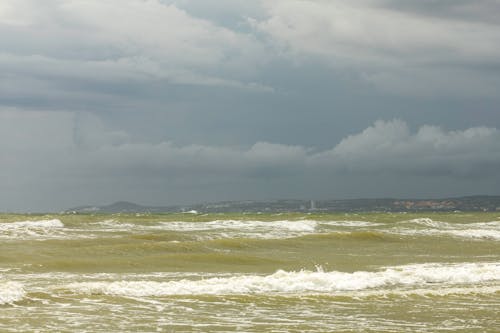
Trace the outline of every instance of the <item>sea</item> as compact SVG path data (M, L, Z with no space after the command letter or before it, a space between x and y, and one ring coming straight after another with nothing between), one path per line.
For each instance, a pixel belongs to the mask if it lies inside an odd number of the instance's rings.
M479 332L500 332L500 213L393 213L339 214L301 213L203 214L193 212L174 214L73 214L39 215L0 214L0 332Z

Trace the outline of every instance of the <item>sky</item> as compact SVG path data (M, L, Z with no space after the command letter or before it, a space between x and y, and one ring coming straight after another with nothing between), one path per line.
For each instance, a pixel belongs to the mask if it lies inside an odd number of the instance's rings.
M381 198L433 198L480 194L499 195L500 189L500 0L253 0L27 0L1 0L0 13L0 212L57 211L80 205L101 205L123 200L149 205L167 205L234 200Z

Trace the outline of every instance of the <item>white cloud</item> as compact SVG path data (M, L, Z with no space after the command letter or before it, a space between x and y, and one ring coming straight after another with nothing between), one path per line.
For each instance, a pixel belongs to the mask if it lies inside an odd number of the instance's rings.
M361 133L347 137L332 149L318 154L312 157L313 165L354 173L367 173L373 175L386 173L406 176L423 175L430 177L489 177L500 168L500 132L497 128L477 127L455 131L445 131L439 127L426 125L421 127L416 133L412 133L405 122L397 120L387 122L378 121L372 126L366 129Z
M416 63L447 61L458 59L475 63L482 61L499 62L500 48L500 31L497 25L475 22L448 20L419 15L414 13L398 11L382 6L383 1L358 1L354 3L347 3L343 1L320 1L279 0L264 2L270 16L267 20L258 24L261 29L277 39L285 42L296 51L321 55L337 57L346 61L369 63L373 61L378 64L385 60L388 65L399 64L398 58L403 57L402 62L409 60ZM331 58L333 63L338 58Z

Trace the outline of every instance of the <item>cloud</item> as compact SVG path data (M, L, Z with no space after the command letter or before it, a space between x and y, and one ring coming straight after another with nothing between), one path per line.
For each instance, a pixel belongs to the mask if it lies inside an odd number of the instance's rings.
M360 77L386 91L411 95L440 95L496 96L494 89L486 89L492 85L498 87L500 83L498 69L491 75L491 68L500 66L500 27L494 22L478 19L485 12L478 12L478 7L469 2L457 4L452 2L438 3L427 1L416 10L417 5L399 6L394 1L370 0L353 2L337 1L321 1L279 0L263 2L268 14L267 19L254 22L257 29L266 34L282 48L283 52L299 62L307 62L313 56L337 69L350 69L358 73ZM446 16L430 15L434 7L438 7L442 12L455 10L458 14ZM468 84L470 79L475 84ZM466 19L470 16L476 19Z
M342 175L369 175L373 177L380 175L394 175L398 177L409 177L452 178L458 181L469 178L487 178L496 176L500 163L500 131L494 128L478 127L455 131L446 131L436 126L424 125L413 134L405 122L398 120L378 121L360 133L346 137L329 150L319 151L307 147L259 142L248 148L240 147L193 145L179 146L170 141L157 144L141 144L105 145L87 153L78 164L82 166L91 163L98 172L108 175L118 172L127 175L131 173L143 177L160 177L186 179L196 179L200 177L214 177L214 181L225 179L262 179L284 179L291 182L295 178L304 180L311 175L320 176L326 179L331 176L338 177ZM81 168L85 173L93 169L90 165Z
M260 94L297 92L293 81L299 77L311 88L321 80L314 71L322 71L326 87L351 86L355 76L357 88L406 96L498 99L497 88L500 84L500 28L492 16L498 6L496 1L410 1L364 0L355 2L314 0L238 1L147 0L69 1L4 0L0 6L0 37L2 44L0 55L0 105L46 109L107 111L147 105L149 109L161 109L166 100L179 99L189 102L190 92L201 89L212 93L230 89L236 93ZM300 92L305 98L322 90L310 88ZM187 93L183 95L170 92L180 87ZM291 72L295 73L294 80L287 80ZM359 92L355 89L348 89L353 96Z
M249 147L229 146L211 146L199 144L179 145L171 141L156 143L133 143L126 132L111 129L104 125L98 117L87 113L45 112L21 112L5 109L0 113L2 152L19 153L15 157L19 164L26 164L29 160L59 157L67 163L73 163L72 170L77 173L92 174L102 173L108 176L113 173L143 172L146 176L151 170L154 177L160 174L192 178L195 174L203 175L211 174L255 177L264 169L277 177L309 171L364 173L394 173L402 175L423 174L433 176L433 172L440 170L435 176L491 176L483 167L490 165L500 166L500 129L484 127L474 127L463 130L446 131L437 126L425 125L413 133L403 120L378 121L361 132L346 137L330 149L321 151L308 147L263 142L259 142ZM8 158L10 154L2 154L3 159Z
M36 0L5 0L0 7L0 37L3 41L0 56L1 82L9 81L11 95L26 98L37 94L38 89L31 89L25 83L36 82L49 93L55 90L68 92L90 91L98 95L103 85L120 87L126 83L134 85L158 82L177 85L216 86L263 91L273 90L254 80L256 70L265 60L263 47L255 38L248 34L236 32L203 19L194 17L174 4L164 4L156 0L144 1L137 0L85 1L45 1L42 7ZM116 94L120 89L108 89L107 94Z
M480 193L495 192L498 184L498 92L500 85L500 26L497 22L498 1L366 0L351 2L336 0L268 0L251 2L242 0L45 0L5 0L0 2L0 173L3 177L0 201L8 207L65 207L84 202L116 200L116 193L144 203L166 196L184 201L254 198L263 193L268 197L312 195L338 197L366 195L375 192L379 181L386 180L387 194L397 193L402 182L424 194L433 190L459 194L474 188ZM401 117L410 121L380 121L361 131L375 120Z
M413 132L402 120L378 121L359 133L348 136L327 150L319 150L309 147L260 142L248 147L236 146L213 146L200 144L180 145L174 142L144 143L131 142L128 134L108 127L93 115L62 112L21 112L5 109L0 112L1 174L9 175L0 191L4 209L18 205L26 207L56 207L60 208L90 202L106 202L122 199L158 203L162 197L174 198L175 202L212 201L240 198L253 199L261 197L303 197L318 193L338 197L375 195L367 189L384 179L387 192L377 189L379 195L399 195L396 184L409 182L418 187L419 180L434 180L422 193L444 193L438 185L448 182L468 189L473 179L473 189L484 193L484 183L497 184L500 165L500 132L497 128L477 127L461 130L447 131L439 127L426 125Z
M378 2L384 7L387 7L397 11L411 12L416 14L453 20L463 20L475 22L484 22L496 24L498 23L496 14L500 8L500 3L496 0L477 0L473 1L467 0L446 0L442 1L428 0L413 1L411 0L386 0Z
M125 131L119 130L111 130L107 128L98 117L91 113L78 112L74 114L73 121L73 140L72 142L76 149L83 150L88 150L97 149L103 146L113 146L111 147L122 145L127 143L131 140L129 136ZM70 141L68 137L65 141Z
M497 128L475 127L460 131L446 131L436 126L427 125L420 127L416 133L411 133L406 123L400 120L387 121L378 121L372 126L360 133L345 138L332 149L312 156L313 164L332 168L350 173L389 174L405 176L452 177L457 179L469 177L493 177L500 166L500 132Z
M107 171L114 172L118 169L127 170L142 170L147 174L191 178L196 175L217 175L223 177L294 177L321 172L326 174L395 174L402 176L450 177L458 179L465 177L489 177L496 174L496 170L500 167L500 132L497 128L475 127L463 130L446 131L439 127L427 125L421 127L413 134L406 123L400 120L391 121L378 121L360 133L346 137L329 150L319 151L307 147L259 142L248 148L239 147L194 145L180 146L170 142L155 144L142 144L104 145L90 152L86 158L91 161L109 161L109 165L105 162Z
M255 18L264 16L260 1L234 0L206 0L202 1L194 0L161 0L162 3L174 4L190 13L191 15L212 21L216 24L227 27L232 30L243 31L249 31L250 27L247 21L250 17Z

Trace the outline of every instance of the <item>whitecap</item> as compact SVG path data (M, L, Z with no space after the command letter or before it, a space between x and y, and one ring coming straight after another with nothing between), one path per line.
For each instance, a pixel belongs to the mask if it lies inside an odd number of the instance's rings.
M380 226L384 224L380 223L364 221L344 220L340 221L324 221L318 222L322 225L336 226L345 227L367 227Z
M317 221L309 220L287 221L289 220L275 221L227 220L216 220L207 222L183 222L179 221L169 222L160 222L159 225L151 227L153 229L182 232L192 232L196 231L206 233L202 235L196 235L200 239L210 239L240 237L247 238L276 239L294 237L314 233L316 230L318 223Z
M5 304L10 304L21 300L25 295L24 288L22 284L16 282L12 282L0 282L0 305Z
M101 228L97 229L100 231L108 231L112 232L119 231L130 231L134 229L138 228L138 226L134 224L128 223L123 223L113 219L109 219L103 221L92 223L93 225L97 225Z
M0 224L0 231L7 230L30 229L44 229L63 228L64 224L58 219L50 219L52 220L23 221L4 223Z
M42 239L59 238L64 235L63 229L65 225L58 219L50 219L52 220L23 221L4 223L0 223L0 238L9 239Z
M500 230L488 229L469 229L465 228L461 229L428 229L420 230L400 228L395 230L395 233L400 235L421 236L450 236L458 238L474 240L491 240L496 241L500 240Z
M375 288L385 288L399 286L421 287L427 285L441 284L445 286L457 284L474 284L500 280L500 263L464 263L460 264L420 264L391 267L376 272L362 271L351 273L335 271L325 272L323 270L290 272L280 270L273 274L265 276L253 275L226 277L218 277L199 280L182 280L162 282L154 281L103 281L74 283L67 285L67 288L76 292L136 297L151 296L214 294L259 294L282 293L334 293L346 291L357 291Z
M404 222L408 222L416 224L433 228L449 228L451 225L449 223L440 221L435 221L429 218L417 218Z
M359 292L354 295L351 293L342 294L342 296L355 296L356 298L369 297L386 297L390 296L407 297L417 296L420 297L436 297L461 296L474 294L477 295L481 294L486 295L486 294L493 295L500 292L500 286L469 286L465 287L449 287L408 289L378 290L370 290Z
M447 230L440 233L444 233L463 238L477 239L490 240L500 240L500 230L477 229L464 229L460 230Z

